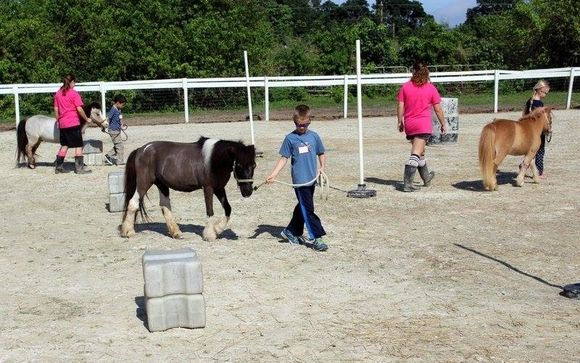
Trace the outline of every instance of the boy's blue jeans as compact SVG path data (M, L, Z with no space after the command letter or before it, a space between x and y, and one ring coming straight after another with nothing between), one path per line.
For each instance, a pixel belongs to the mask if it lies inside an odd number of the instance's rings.
M294 209L292 218L287 228L291 232L296 236L302 236L305 225L310 239L315 239L327 235L318 216L314 213L314 199L315 183L314 185L294 188L298 202Z

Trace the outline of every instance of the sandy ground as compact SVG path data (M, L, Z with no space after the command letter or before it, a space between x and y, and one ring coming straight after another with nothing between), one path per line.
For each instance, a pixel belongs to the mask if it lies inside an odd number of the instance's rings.
M359 181L357 119L313 122L312 128L320 133L327 147L331 189L327 200L316 199L318 213L328 233L329 250L323 253L282 243L278 235L288 221L295 202L291 188L282 185L264 186L244 200L232 182L227 188L234 215L228 228L216 242L204 242L200 235L206 219L201 192L172 194L173 209L185 237L180 240L169 239L154 190L147 207L154 222L138 225L138 235L128 240L117 236L121 213L108 213L107 175L120 167L93 167L92 175L54 174L52 164L58 145L44 143L39 150L41 165L35 170L14 167L15 131L0 133L0 167L2 178L0 257L0 317L0 362L35 361L177 361L420 362L570 362L580 357L580 301L559 296L560 286L580 281L579 148L577 138L566 136L578 129L580 111L555 111L554 136L546 155L547 180L534 185L528 177L522 189L511 185L521 158L509 157L501 167L499 192L482 192L477 162L477 142L482 126L494 117L490 114L461 114L459 143L428 147L429 164L437 173L433 186L412 194L397 191L410 147L395 129L395 117L365 119L364 172L368 187L377 191L376 198L348 199L343 191L355 189ZM202 261L208 325L203 329L172 329L165 332L148 333L143 306L142 254L148 249L174 249L189 246L198 251ZM128 151L152 140L195 141L200 135L250 141L249 123L215 123L129 127ZM291 122L255 122L256 145L265 155L257 161L256 179L263 179L275 164L279 145ZM89 129L84 137L110 141L96 129ZM497 115L516 119L517 112ZM280 178L289 181L288 169Z

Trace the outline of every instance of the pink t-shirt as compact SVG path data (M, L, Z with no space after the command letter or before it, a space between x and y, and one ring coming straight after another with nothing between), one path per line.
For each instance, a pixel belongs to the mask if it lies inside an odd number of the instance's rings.
M69 89L65 95L63 95L62 89L59 89L56 94L54 98L54 107L59 109L59 128L68 128L80 125L80 115L79 115L76 107L84 105L82 99L80 95L77 91L73 89Z
M432 124L431 109L432 105L441 103L441 98L437 90L433 84L427 83L419 87L413 84L410 80L402 85L397 96L397 100L404 103L404 123L406 135L432 134Z

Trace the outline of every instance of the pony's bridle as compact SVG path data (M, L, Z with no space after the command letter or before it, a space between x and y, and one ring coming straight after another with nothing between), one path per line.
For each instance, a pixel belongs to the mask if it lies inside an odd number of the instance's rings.
M236 167L237 163L234 161L233 173L234 177L235 178L238 185L242 183L252 183L255 181L252 179L239 179L237 175L236 174Z
M550 143L552 138L552 117L551 114L549 119L550 129L544 133L545 137L545 139L546 143ZM548 117L548 115L545 116Z
M102 132L106 132L105 127L103 125L105 121L100 121L100 122L96 120L96 119L92 117L92 113L91 116L88 118L93 122L99 127L100 127Z

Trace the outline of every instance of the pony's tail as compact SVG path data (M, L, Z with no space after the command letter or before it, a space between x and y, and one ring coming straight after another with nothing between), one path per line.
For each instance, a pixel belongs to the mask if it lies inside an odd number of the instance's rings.
M16 164L17 167L19 163L26 161L26 147L28 143L28 139L25 128L27 119L23 119L25 120L20 121L17 128L17 141Z
M495 153L495 126L492 124L488 124L483 128L479 142L479 163L482 175L483 185L486 190L492 190L495 186L493 185L495 176L494 173L495 169L494 165Z
M135 193L137 185L136 171L136 167L135 163L136 155L139 149L136 149L131 152L126 162L125 168L124 183L124 191L125 195L123 213L123 219L124 221L127 213L127 209L129 202ZM139 196L139 210L141 217L145 220L149 220L143 201L145 196Z

